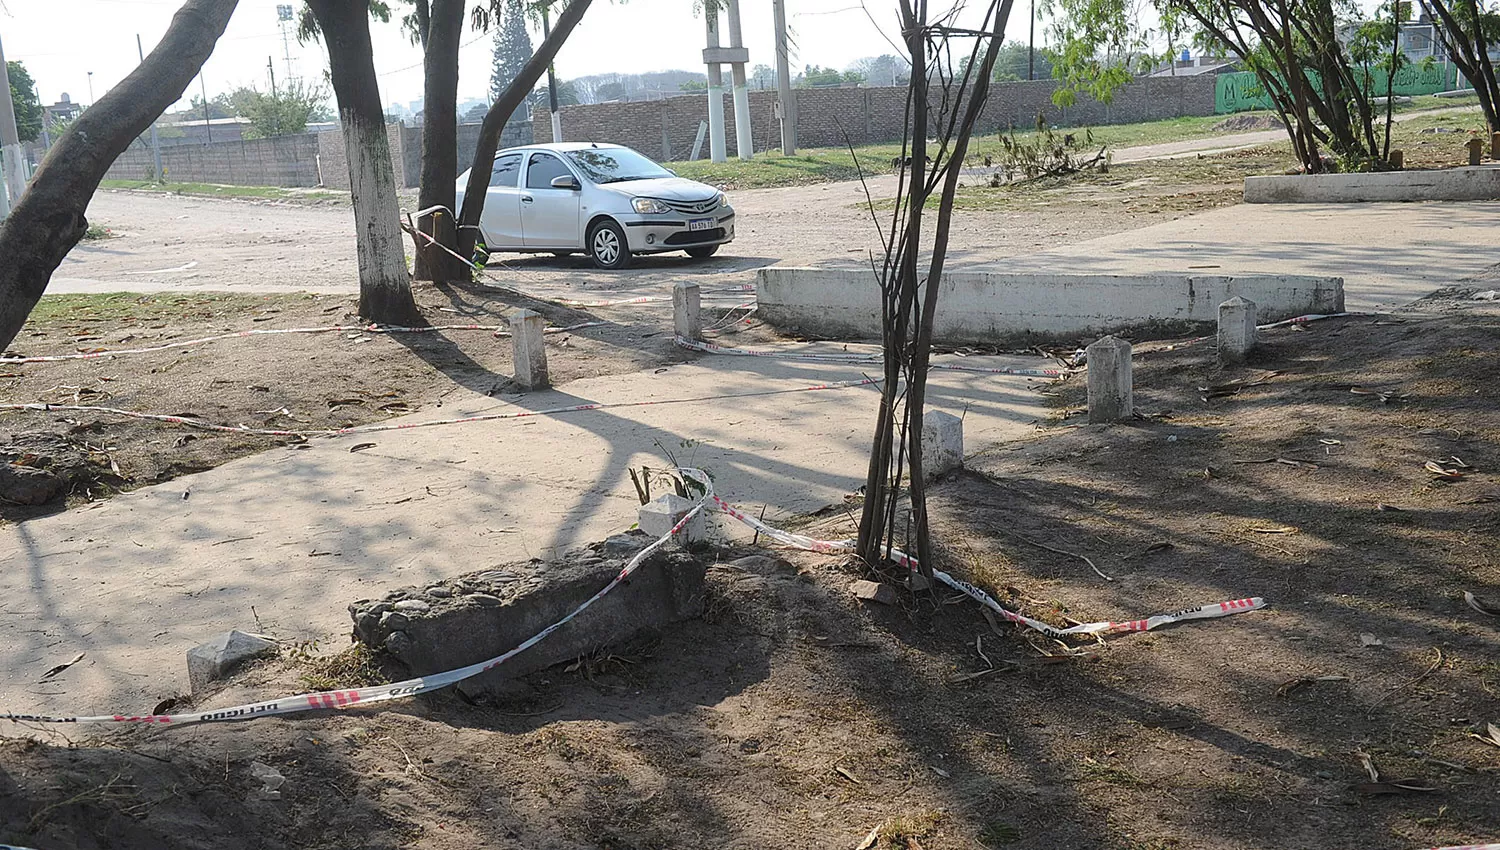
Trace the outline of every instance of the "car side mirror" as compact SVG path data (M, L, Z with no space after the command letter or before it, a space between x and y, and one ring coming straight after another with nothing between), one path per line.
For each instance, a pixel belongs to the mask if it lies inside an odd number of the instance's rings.
M581 188L576 178L571 175L561 175L552 179L551 184L552 188L576 190Z

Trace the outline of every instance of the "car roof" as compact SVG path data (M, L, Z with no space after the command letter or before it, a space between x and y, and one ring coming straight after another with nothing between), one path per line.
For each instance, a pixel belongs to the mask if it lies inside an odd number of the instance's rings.
M622 149L626 146L609 143L581 142L563 142L561 143L545 143L519 146L505 149L497 152L497 156L508 153L515 153L533 151L567 152L588 149Z

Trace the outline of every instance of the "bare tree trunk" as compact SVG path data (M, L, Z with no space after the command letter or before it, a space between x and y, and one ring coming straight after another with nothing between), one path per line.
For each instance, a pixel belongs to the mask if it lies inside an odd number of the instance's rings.
M86 210L95 190L115 160L164 110L178 100L211 53L237 5L237 0L187 0L176 14L159 44L127 77L88 108L54 144L0 231L0 351L9 346L44 292L53 272L87 231Z
M472 253L478 224L502 131L507 120L529 95L593 0L572 0L558 19L555 26L507 89L492 105L483 120L459 218L458 253L464 257Z
M453 211L456 197L455 182L458 174L456 98L458 79L458 53L464 17L464 0L431 0L430 6L424 0L417 6L418 22L424 47L424 113L419 208L429 209L439 205ZM415 278L419 280L445 281L468 281L471 276L470 268L450 253L418 239L415 256ZM422 217L417 223L418 229L433 236L439 244L457 252L456 224L451 213L438 213Z
M912 351L909 387L906 404L909 423L911 491L913 528L919 564L924 575L930 578L934 562L929 531L921 439L925 404L925 394L935 318L941 279L945 263L954 201L969 141L978 118L982 113L1013 0L1003 0L993 23L993 30L949 156L944 165L945 170L924 297ZM954 109L958 108L965 86L961 85Z
M331 79L341 118L354 209L360 284L359 313L369 321L411 326L423 321L413 300L404 254L394 173L386 127L374 67L368 19L368 0L307 0L329 51Z

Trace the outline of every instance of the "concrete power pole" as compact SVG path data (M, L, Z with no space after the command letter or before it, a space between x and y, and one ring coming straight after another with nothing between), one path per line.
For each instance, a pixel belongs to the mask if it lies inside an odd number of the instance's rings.
M778 101L782 151L785 156L793 156L796 151L796 108L790 79L788 43L786 25L785 0L773 0L773 8L775 35L776 68L778 87Z
M561 125L554 65L550 62L547 68L550 116L553 142L562 142ZM544 35L544 40L550 36L550 17L548 7L543 5L541 12Z
M712 162L725 162L725 132L722 93L723 84L721 64L723 50L720 46L716 4L708 3L705 7L707 46L702 55L707 66L710 157Z
M731 60L733 106L736 123L737 155L740 160L751 160L753 153L753 140L747 87L746 66L749 51L743 45L739 0L727 0L730 46L730 50L736 54Z
M0 220L7 218L11 209L19 200L26 187L26 178L7 69L2 46L0 46L0 169L4 174L4 190L0 192Z
M157 182L165 182L162 166L161 155L157 127L157 119L153 119L150 130L150 141L153 154L154 170L154 177ZM144 54L140 35L138 33L137 38L139 59L143 64Z

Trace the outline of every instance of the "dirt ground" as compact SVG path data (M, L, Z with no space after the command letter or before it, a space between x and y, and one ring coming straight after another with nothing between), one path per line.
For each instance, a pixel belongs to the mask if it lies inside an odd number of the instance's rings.
M7 402L83 405L189 416L208 423L281 430L342 428L442 406L445 395L462 386L492 395L516 391L511 381L493 378L511 373L512 340L487 330L453 330L408 334L382 334L351 330L327 333L261 335L229 339L157 353L55 362L0 365L0 393ZM22 411L0 412L0 457L61 475L67 482L64 496L39 506L0 502L0 520L17 521L196 471L297 439L185 429L178 425L86 412L46 418ZM37 356L149 347L238 331L339 326L360 328L355 297L312 294L121 294L102 296L48 296L7 354ZM554 329L591 325L546 336L552 380L557 384L581 377L630 373L688 359L671 341L671 303L612 308L569 308L489 286L416 286L416 299L429 324L505 326L516 307L538 309ZM734 339L762 339L767 332L736 324ZM704 307L710 317L726 316L727 308Z
M40 847L283 848L859 848L972 848L1409 848L1495 839L1500 742L1482 740L1496 715L1500 618L1465 603L1464 592L1500 614L1500 502L1496 370L1500 313L1462 297L1491 278L1392 316L1361 316L1266 332L1263 348L1246 367L1220 369L1209 344L1146 344L1135 365L1137 423L1075 428L1081 382L1056 387L1058 420L1031 440L985 451L934 491L934 523L948 568L982 582L1009 604L1052 623L1138 616L1259 594L1268 610L1065 648L1033 634L993 628L967 600L903 594L895 607L863 607L845 589L857 572L838 559L782 552L779 560L729 564L748 550L711 552L709 614L657 637L534 675L513 701L477 707L446 693L374 710L175 730L133 730L97 740L71 729L74 747L11 738L0 745L0 839ZM358 683L368 671L307 663L297 651L234 682L230 696L286 692L329 680ZM848 534L849 514L833 508L804 529L830 539ZM263 799L251 763L270 765L286 778L279 800ZM1032 543L1091 557L1114 581L1101 580L1080 559ZM1449 481L1423 468L1428 460L1459 475Z

